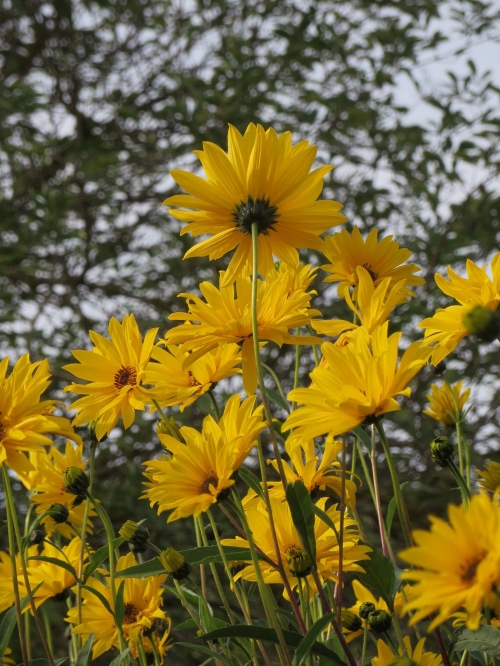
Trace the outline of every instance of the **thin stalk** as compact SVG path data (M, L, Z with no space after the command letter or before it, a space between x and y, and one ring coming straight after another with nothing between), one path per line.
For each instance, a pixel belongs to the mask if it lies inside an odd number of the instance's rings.
M210 390L209 389L208 394L215 417L215 419L218 423L220 420L220 414L219 407L213 392L214 391Z
M51 627L49 618L45 608L42 605L41 611L43 619L45 631L47 636L47 640L50 651L53 652L53 643Z
M465 478L466 484L469 490L471 486L471 469L470 452L470 448L466 438L463 435L460 422L458 420L456 423L456 430L457 440L459 451L463 442L463 448L465 452Z
M295 345L295 358L294 379L293 388L297 390L299 383L300 358L302 349L301 345ZM293 412L296 408L297 403L292 401L292 410ZM296 328L295 333L297 336L300 335L300 328Z
M337 576L337 593L336 597L337 609L337 623L341 626L342 595L343 573L343 543L345 516L345 491L346 469L346 436L342 435L342 440L341 477L341 499L339 508L340 512L339 537L339 560Z
M269 373L272 377L275 383L279 393L283 400L285 404L288 404L288 401L283 390L281 383L275 371L268 365L264 363L262 363L263 368L265 368ZM288 411L290 411L289 408Z
M398 649L389 633L388 632L384 632L385 637L390 646L392 650L395 655L398 655Z
M367 640L368 628L368 624L365 619L364 626L363 639L362 648L362 652L361 657L360 666L364 666L365 660L366 650Z
M444 666L451 666L451 663L443 641L442 635L439 627L436 627L434 631L439 647L443 662Z
M404 642L403 636L396 613L393 613L392 618L393 625L403 656L407 656L407 651L406 646Z
M317 345L312 345L313 350L313 354L315 362L315 366L318 367L320 362L320 361L317 349ZM310 325L307 326L308 331L311 335L315 335L315 333Z
M206 574L205 565L201 563L200 568L200 578L202 594L203 597L206 598ZM195 530L197 545L199 548L202 544L202 540L197 519L193 517L193 519Z
M460 429L458 421L456 424L457 444L459 464L459 470L462 478L464 474L464 454L462 444L462 440L460 436Z
M385 535L385 524L382 512L378 479L376 455L375 436L375 429L372 424L371 431L371 448L370 457L372 470L375 505L379 526L380 535L382 550L383 554L387 557L388 553L387 545Z
M210 568L220 597L229 620L231 624L235 624L234 623L233 615L228 601L224 591L217 571L214 564L210 563ZM202 521L201 515L198 519L199 523L199 527L200 533L204 546L208 546L208 542ZM215 533L215 527L214 530Z
M469 489L462 475L451 458L446 461L446 465L451 472L458 484L461 492L463 501L467 507L471 498L471 494Z
M173 429L167 417L160 406L158 402L154 399L152 399L152 402L156 408L160 415L162 421L166 426L171 436L175 438L176 439L178 439L177 435Z

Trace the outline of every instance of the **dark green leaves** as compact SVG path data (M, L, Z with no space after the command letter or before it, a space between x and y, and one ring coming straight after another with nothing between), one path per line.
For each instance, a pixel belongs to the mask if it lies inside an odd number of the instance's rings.
M264 493L262 489L261 484L257 476L245 467L240 467L238 471L239 477L258 495L264 500Z
M335 613L331 613L326 615L325 615L315 622L304 637L297 648L295 655L293 659L292 666L301 666L310 654L313 647L316 643L316 639L335 617Z
M482 652L492 656L500 656L500 629L488 625L482 624L477 631L473 631L464 626L459 628L454 632L453 639L453 646L455 651L460 652L467 650L470 652Z
M290 508L293 522L299 534L304 549L308 554L311 560L312 565L315 566L316 560L316 545L314 532L315 516L313 503L307 490L302 481L296 481L287 485L286 494L286 498Z
M357 575L360 581L365 585L377 591L387 604L392 612L393 610L393 600L397 585L396 569L389 559L384 556L376 547L370 546L373 550L368 554L371 560L365 560L360 563L366 573L358 573Z
M91 633L88 637L81 649L78 656L75 666L87 666L90 656L94 639L94 633Z

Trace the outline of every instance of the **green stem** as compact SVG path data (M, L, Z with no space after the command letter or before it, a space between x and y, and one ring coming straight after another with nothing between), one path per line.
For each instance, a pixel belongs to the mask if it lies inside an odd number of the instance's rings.
M284 404L288 405L288 401L283 390L281 383L275 371L268 365L264 363L262 363L263 366L271 375L277 387L278 391L284 402ZM290 411L289 408L288 411Z
M42 605L41 611L43 619L45 631L47 636L47 640L50 651L53 652L53 643L51 627L49 618L46 610Z
M339 559L337 575L337 593L336 597L337 611L337 623L341 626L342 597L343 575L343 545L345 514L345 491L346 469L346 436L343 434L342 439L341 477L341 500L339 508L340 513L339 536L338 542L339 552Z
M380 536L383 555L388 556L387 542L385 536L385 524L382 512L378 479L376 455L375 436L375 429L373 424L371 430L371 448L370 457L372 470L374 494L375 505L379 526Z
M470 448L466 438L463 435L460 422L456 422L456 429L457 439L459 451L463 443L463 448L465 452L465 479L467 487L470 491L471 483L471 469L470 452Z
M469 488L468 488L462 475L451 458L446 462L447 467L451 472L458 484L461 492L463 501L467 507L471 498L471 494Z
M460 423L456 422L457 445L458 452L459 468L460 474L463 478L464 472L464 465L463 460L464 456L461 436L460 435L460 429L459 424Z
M215 417L216 421L219 422L220 420L220 413L218 404L212 390L208 390L208 394Z
M169 421L169 420L163 411L158 402L154 399L152 399L152 402L156 408L160 415L162 421L166 426L170 434L174 439L178 439L177 435L173 429Z
M299 383L300 357L302 348L301 345L295 345L295 362L294 377L294 381L293 388L297 390ZM293 412L296 408L297 403L292 401L292 410ZM298 336L300 333L300 328L296 328L295 333Z
M389 633L388 632L384 632L386 639L395 655L398 655L399 653L398 649Z
M362 652L361 657L360 666L364 666L365 662L366 648L367 643L368 625L366 621L364 623L363 641L362 646Z
M317 345L312 345L313 350L313 354L315 362L315 366L318 367L320 362L320 361L317 349ZM314 331L310 325L308 325L307 328L310 335L315 335Z
M393 625L403 656L407 656L407 651L406 646L404 642L403 636L396 613L395 612L392 616Z

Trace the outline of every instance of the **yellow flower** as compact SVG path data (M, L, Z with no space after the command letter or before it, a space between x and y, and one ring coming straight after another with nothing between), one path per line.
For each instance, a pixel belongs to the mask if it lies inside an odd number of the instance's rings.
M287 481L291 483L299 479L303 482L310 494L317 490L323 490L327 487L332 489L337 495L341 496L341 467L337 459L342 449L342 442L336 440L330 435L326 440L323 453L320 459L315 450L315 444L313 440L305 440L301 437L291 434L285 444L285 448L290 458L291 464L283 460L283 465ZM355 507L356 499L356 485L352 480L345 478L345 493L346 503ZM283 484L279 482L271 485L273 494L283 494ZM278 471L277 461L267 461Z
M7 655L12 655L12 650L10 647L6 647L3 654L2 659L2 666L10 666L15 664L15 662L12 658Z
M344 320L333 320L313 321L311 325L318 333L335 337L347 331L357 331L362 326L370 335L376 327L386 322L394 308L408 299L410 292L405 288L406 280L395 282L389 277L378 281L377 288L371 275L364 267L357 267L356 272L358 280L357 300L355 304L347 288L343 294L349 307L355 314L359 321L360 325ZM352 334L347 336L341 336L337 342L339 346L352 339Z
M292 265L282 262L278 262L270 273L266 274L265 278L267 282L279 281L285 275L292 274L292 280L289 289L289 294L298 291L306 291L317 276L318 267L314 267L310 264L304 264L298 261ZM307 293L312 296L317 294L316 290L312 290ZM251 274L249 270L249 275Z
M294 428L305 439L310 439L329 432L334 436L348 431L361 424L368 417L377 417L385 413L401 409L395 397L402 395L408 397L412 391L407 385L427 361L432 350L419 342L412 343L398 362L398 344L402 333L396 333L388 337L386 324L374 330L371 340L366 331L361 331L352 343L344 347L338 347L331 343L324 343L321 348L326 362L314 369L311 375L312 383L310 387L292 390L288 399L306 405L294 411L285 422L283 430Z
M408 624L413 624L432 613L437 613L430 626L431 630L447 619L462 606L467 613L467 627L473 631L478 628L483 603L500 582L500 509L497 498L491 499L484 493L472 497L468 508L450 505L448 509L449 524L439 518L431 517L431 532L420 530L412 532L416 546L399 553L401 559L422 569L408 571L401 575L403 579L416 581L414 589L415 598L405 605L405 611L416 610Z
M202 395L209 391L213 384L225 378L232 376L242 371L235 367L241 363L241 354L239 348L236 344L227 344L209 352L195 361L187 368L183 367L189 356L188 352L182 353L177 345L168 345L166 350L155 346L150 357L156 362L150 361L146 368L144 383L153 386L150 390L151 398L156 400L162 408L179 404L181 412Z
M262 126L251 123L243 136L233 126L229 125L227 154L214 143L204 142L202 151L195 151L205 171L206 179L181 170L174 170L170 173L176 183L191 195L177 195L169 198L163 203L193 210L168 210L175 218L189 223L181 232L196 236L209 233L212 237L196 245L187 252L184 258L208 256L210 260L216 260L237 247L225 274L223 286L230 284L251 261L251 229L254 222L258 223L259 271L263 276L273 269L273 255L292 265L297 261L297 248L321 249L322 242L319 236L333 226L345 222L345 216L339 213L342 206L336 201L316 200L321 192L324 178L333 166L320 167L309 173L316 156L316 147L302 141L293 146L290 131L279 135L272 129L264 130Z
M168 319L186 322L167 332L166 337L167 344L181 344L181 352L193 351L184 364L185 368L205 354L221 345L228 343L242 343L242 363L244 388L248 395L253 395L257 386L257 378L253 345L251 313L251 295L252 285L250 277L246 276L236 279L236 285L223 286L223 272L221 272L221 285L220 289L207 282L200 283L200 289L206 301L193 294L180 294L187 299L188 313L172 313ZM292 328L309 325L311 317L319 316L319 311L309 309L311 294L302 289L291 291L294 280L294 273L287 271L279 278L258 282L258 332L260 341L272 341L280 346L284 343L298 344L319 343L319 339L312 336L301 336L291 335L288 331Z
M435 345L433 353L432 362L436 365L455 349L462 340L470 334L470 325L466 320L478 306L492 312L496 312L500 299L500 253L496 253L491 262L492 279L486 273L486 266L481 268L468 258L466 263L467 277L462 277L455 273L452 268L448 267L448 280L439 274L435 275L436 284L443 293L455 299L461 305L452 305L443 309L438 309L433 317L425 319L418 325L425 330L425 339L427 343Z
M142 386L145 370L149 360L158 329L151 329L146 335L143 342L138 326L133 315L126 315L121 324L113 317L109 323L109 332L110 340L93 331L88 334L95 346L92 352L82 350L72 351L79 364L69 364L63 368L78 378L89 381L86 385L73 383L64 390L85 395L76 401L69 407L78 411L73 423L78 426L96 420L95 432L98 440L109 434L121 415L126 429L132 425L135 415L135 410L144 410L148 395Z
M124 618L122 626L123 635L132 645L136 644L142 632L151 628L155 620L165 620L166 616L161 608L163 590L162 586L168 575L159 575L145 578L125 578L123 598L124 602ZM82 612L82 622L78 624L78 610L75 606L69 610L66 621L74 625L72 632L81 636L84 642L90 634L94 632L94 643L92 653L94 659L114 647L118 648L119 644L115 620L96 595L89 590L83 589L82 594L83 601ZM106 583L92 577L87 584L103 596L114 612L114 605L111 590ZM137 564L134 554L130 553L119 558L116 568L117 572Z
M30 363L28 353L16 362L9 377L6 376L8 368L9 358L7 357L0 362L0 465L4 462L20 475L29 473L35 469L23 452L43 451L43 445L52 445L52 441L45 435L50 433L61 435L81 443L80 437L75 434L68 419L51 415L57 402L53 400L40 401L40 397L50 383L50 375L48 361Z
M424 652L425 638L421 638L413 650L412 648L410 638L406 636L403 638L406 650L404 655L401 648L398 648L398 656L395 656L390 647L380 639L377 642L377 657L373 657L371 662L372 666L389 666L392 664L401 663L401 657L417 666L442 666L442 658L440 654L429 652Z
M495 591L485 599L484 606L490 610L490 616L489 621L483 612L480 619L480 624L487 624L491 623L491 625L499 629L500 629L500 598ZM453 614L454 619L453 624L454 627L461 626L467 623L467 613L459 611Z
M480 478L478 482L482 489L493 492L496 492L500 487L500 463L488 460L483 471L476 469L476 472Z
M386 236L379 243L377 237L377 230L373 229L364 241L358 228L355 226L351 235L344 229L340 232L326 238L323 250L324 254L331 263L321 267L331 274L323 281L328 282L340 282L338 289L339 295L343 297L350 287L355 287L353 297L355 299L359 277L357 268L361 267L367 270L371 276L376 287L385 279L389 277L391 286L404 279L407 286L417 286L426 282L423 278L413 275L421 269L416 264L405 264L412 254L408 249L400 248L398 243L392 240L392 236Z
M265 426L262 417L262 406L254 410L256 397L247 398L240 406L240 395L233 395L228 402L220 422L216 423L212 417L208 416L204 419L201 433L190 427L182 427L180 431L186 445L166 434L160 434L160 439L168 451L174 456L170 458L148 461L146 475L150 480L145 496L150 500L151 505L158 504L158 512L174 509L167 522L192 515L196 517L216 503L223 500L234 483L233 474L241 465L255 443L256 438Z
M297 577L290 572L290 555L296 550L301 551L299 535L293 523L288 503L276 496L270 496L272 513L281 555L287 577L293 589L297 584ZM328 579L336 582L339 560L339 551L337 538L334 531L316 516L314 529L316 544L316 561L318 573L321 580ZM269 516L265 503L258 497L250 493L244 501L245 514L256 545L271 561L275 561L276 555L269 522ZM360 544L356 521L346 516L344 523L343 560L343 571L364 571L358 562L369 559L370 547ZM260 565L264 581L268 584L283 583L277 568L261 560ZM234 577L252 581L256 581L256 574L252 563L243 569ZM335 525L338 533L340 522L340 515L335 505L329 508L326 512ZM248 542L240 537L233 539L226 539L221 542L229 546L249 548ZM327 498L321 498L315 503L321 510L325 510ZM315 588L312 576L307 576L311 593Z
M427 408L423 412L446 425L452 425L461 421L463 414L463 408L470 394L470 389L467 389L462 392L462 382L460 381L454 385L450 385L444 381L441 388L436 384L431 384L431 392L425 395L429 401Z
M13 575L10 556L8 552L0 551L0 614L13 606L15 602L13 579ZM26 589L22 572L19 552L16 555L16 567L20 597L23 598L26 594ZM27 558L38 554L38 548L35 544L27 549Z
M164 664L164 657L168 651L174 644L168 642L171 626L171 619L167 617L165 622L161 622L161 627L166 623L166 629L160 628L155 625L159 624L155 622L154 629L146 635L142 635L142 644L146 654L152 654L156 653L160 658L160 664ZM139 652L137 643L129 642L132 648L131 653L135 659L139 659Z

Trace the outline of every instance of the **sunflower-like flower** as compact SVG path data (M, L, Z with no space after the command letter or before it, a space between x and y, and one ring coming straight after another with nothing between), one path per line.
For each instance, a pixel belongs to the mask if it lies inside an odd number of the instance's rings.
M323 343L322 348L325 362L311 372L312 383L310 387L292 390L289 399L305 406L294 411L285 422L283 429L288 430L292 428L306 440L328 433L335 436L357 427L368 417L376 417L401 408L396 399L399 395L408 397L411 393L408 383L426 363L432 350L420 342L412 343L402 356L398 365L398 344L402 333L396 333L388 337L386 324L374 330L371 340L366 331L360 331L352 343L344 347L339 347L331 343Z
M197 516L225 498L234 482L233 474L241 465L255 443L257 437L265 426L262 417L262 407L255 408L255 396L248 398L240 405L240 395L233 395L226 405L223 416L218 424L210 415L204 419L201 433L190 427L181 427L180 432L185 444L166 434L159 434L162 443L173 457L146 462L146 475L150 481L145 495L150 501L151 505L158 504L158 512L174 509L166 522L193 515Z
M497 590L486 598L484 603L484 607L489 609L489 618L484 613L484 608L480 620L480 624L490 624L500 630L500 598L497 593ZM467 613L459 611L453 614L453 626L456 627L465 625L467 621Z
M153 629L148 631L147 635L142 635L142 646L146 655L156 654L159 658L159 663L163 665L165 656L170 649L174 644L169 641L171 626L171 618L167 618L161 622L156 621L153 626ZM131 653L134 659L140 660L139 642L128 641L131 647Z
M494 493L500 488L500 463L494 461L488 460L483 471L476 468L476 474L480 477L478 481L481 488Z
M314 279L316 278L319 267L313 267L312 264L305 264L298 261L292 265L282 262L277 262L273 270L264 276L267 282L279 281L283 276L290 274L293 278L290 284L289 293L290 294L296 291L307 291ZM314 289L307 292L310 296L318 294Z
M452 305L446 308L437 310L433 317L428 318L419 323L419 327L425 329L425 341L434 346L432 362L436 365L455 349L464 338L473 332L488 341L492 341L499 334L498 319L494 314L500 302L500 253L496 253L491 262L492 279L487 275L486 266L481 268L468 258L466 264L467 277L461 277L448 266L448 280L439 274L435 275L436 284L443 293L455 299L461 305Z
M184 362L184 366L188 367L198 358L221 345L229 343L242 343L242 363L244 388L248 395L252 395L258 386L253 345L251 307L252 282L250 277L246 276L238 278L235 285L223 286L224 279L222 271L220 289L207 282L200 283L200 288L205 300L191 294L181 294L187 301L188 313L172 313L168 319L186 322L167 332L166 337L167 344L181 344L180 352L192 352ZM284 271L281 277L268 281L259 280L257 312L259 341L272 341L280 346L284 343L297 344L321 343L320 339L313 336L300 336L289 334L290 329L308 325L313 317L320 315L319 311L309 309L311 294L302 289L292 290L294 275L292 271Z
M57 404L55 400L41 400L41 396L50 383L49 365L47 360L30 364L28 353L20 357L13 367L11 374L7 378L9 356L0 362L0 465L4 462L20 475L29 473L35 469L23 452L43 451L43 445L52 445L52 441L46 435L51 433L64 436L80 443L80 437L75 434L67 418L52 416L54 409Z
M376 287L373 279L369 272L363 267L356 267L356 273L358 281L357 296L357 303L353 302L350 292L347 288L343 294L350 309L354 312L360 323L359 325L345 320L331 320L313 321L311 325L318 333L335 337L347 331L357 331L362 326L370 335L376 327L386 322L394 308L408 299L410 294L409 290L405 289L406 281L402 280L395 282L389 277L382 279ZM352 338L352 333L349 337L341 336L337 342L340 346Z
M114 604L111 590L106 581L91 578L86 584L98 593L98 596L88 589L82 589L82 622L78 622L78 610L75 606L69 610L66 621L75 626L71 629L74 634L80 634L85 642L90 634L94 633L94 642L92 652L93 660L114 647L119 648L118 634L114 618L105 607L100 599L99 594L105 598L110 607L114 612ZM151 629L155 620L166 620L165 612L161 609L162 603L163 584L167 578L167 574L141 578L125 578L123 595L124 607L124 618L122 626L123 635L132 647L137 644L143 631ZM121 571L137 564L134 554L130 553L119 558L116 568L117 575Z
M179 346L169 345L166 350L158 346L154 346L151 357L154 361L150 361L146 368L144 383L153 386L150 390L151 398L156 400L161 407L180 405L181 412L209 390L215 382L242 372L235 366L241 364L241 353L237 344L228 344L216 348L195 361L188 367L184 367L184 363L189 360L189 352L180 352Z
M332 489L337 495L341 496L342 487L341 474L341 466L337 459L342 449L342 442L334 440L333 436L328 436L326 440L321 458L316 453L314 440L305 440L300 436L289 435L284 447L290 458L291 464L283 460L283 466L287 482L292 483L300 478L311 495L318 490L324 491L327 487ZM345 498L348 505L355 506L356 500L356 485L352 480L345 478ZM283 484L279 482L272 485L272 494L279 493L282 497L284 492ZM267 461L279 472L277 461Z
M259 272L264 276L273 269L273 255L292 265L298 260L297 248L321 249L322 242L319 236L333 226L343 223L346 218L339 212L343 205L335 201L317 200L323 186L323 179L333 167L324 165L310 172L318 149L306 141L302 141L293 146L290 131L279 135L272 128L265 131L262 126L251 123L243 136L230 124L228 134L228 153L211 142L204 142L202 151L195 151L205 171L206 179L182 170L174 170L170 173L176 183L191 195L176 195L167 199L163 204L191 209L190 211L170 209L170 213L178 219L189 223L181 232L196 236L209 233L212 237L197 244L188 251L184 258L208 256L210 260L218 259L237 247L224 276L224 286L235 280L252 258L252 224L257 223L258 237Z
M448 509L449 524L436 517L431 517L431 531L416 530L412 533L416 546L400 552L401 559L420 568L402 573L401 579L414 581L414 598L405 605L405 611L416 610L409 622L410 626L433 612L437 614L430 624L432 630L463 606L467 614L466 624L470 630L478 629L483 603L500 583L500 507L496 498L491 499L484 493L472 497L468 508L450 505Z
M86 384L73 383L64 389L85 396L74 401L69 408L78 410L73 425L80 426L96 420L95 432L98 440L109 434L118 421L121 414L126 429L132 425L135 415L135 410L144 410L149 395L142 386L146 367L149 361L158 328L150 329L143 340L133 315L126 315L121 324L113 316L109 323L109 339L93 331L88 334L95 346L92 351L78 350L72 352L79 363L67 365L63 368L78 378L90 382Z
M371 276L376 287L385 279L389 277L391 286L404 279L406 287L422 285L426 280L414 274L421 270L417 265L404 263L410 258L412 253L408 249L400 248L398 243L392 240L393 236L386 236L379 242L377 237L378 231L374 228L364 241L358 228L354 227L351 235L344 229L340 232L326 238L323 253L332 262L321 267L330 274L323 282L340 282L338 292L341 297L345 297L345 293L350 287L354 287L353 299L356 299L359 276L357 269L361 267L367 270Z
M15 602L13 575L11 560L9 553L0 550L0 614L13 606ZM20 557L20 553L16 553L16 568L20 597L23 598L26 594L26 589L22 572ZM28 548L26 552L26 557L30 557L38 555L38 547L35 545Z
M293 563L297 558L297 553L302 552L300 538L293 523L288 503L278 496L271 496L270 499L278 543L286 574L293 589L297 584L297 575L293 571ZM339 546L336 533L316 516L314 530L316 545L316 566L321 580L328 579L336 582L339 562ZM269 516L265 502L250 492L244 502L244 511L256 545L271 561L275 561L276 555L269 520ZM368 553L372 550L367 546L361 544L356 521L346 515L344 522L343 545L343 572L364 571L358 562L369 559ZM282 583L281 577L277 569L264 561L259 561L264 581L268 584ZM338 534L340 523L340 513L335 505L326 510L326 498L320 498L315 505L326 512L335 525ZM241 578L251 581L256 581L256 574L253 564L249 564L235 575L235 579ZM248 542L240 537L232 539L223 539L222 544L241 548L249 548ZM315 589L312 576L306 573L311 591Z
M429 403L423 412L438 421L446 425L452 425L461 421L463 417L463 409L472 389L467 389L462 392L462 380L455 384L451 385L446 382L440 387L436 384L432 384L430 393L426 394Z
M373 657L371 661L372 666L395 666L398 664L409 663L418 666L442 666L442 658L440 654L429 652L424 652L425 644L425 638L420 639L414 649L412 648L410 638L407 636L404 637L405 652L399 647L397 656L395 656L391 648L380 638L377 642L377 657Z

